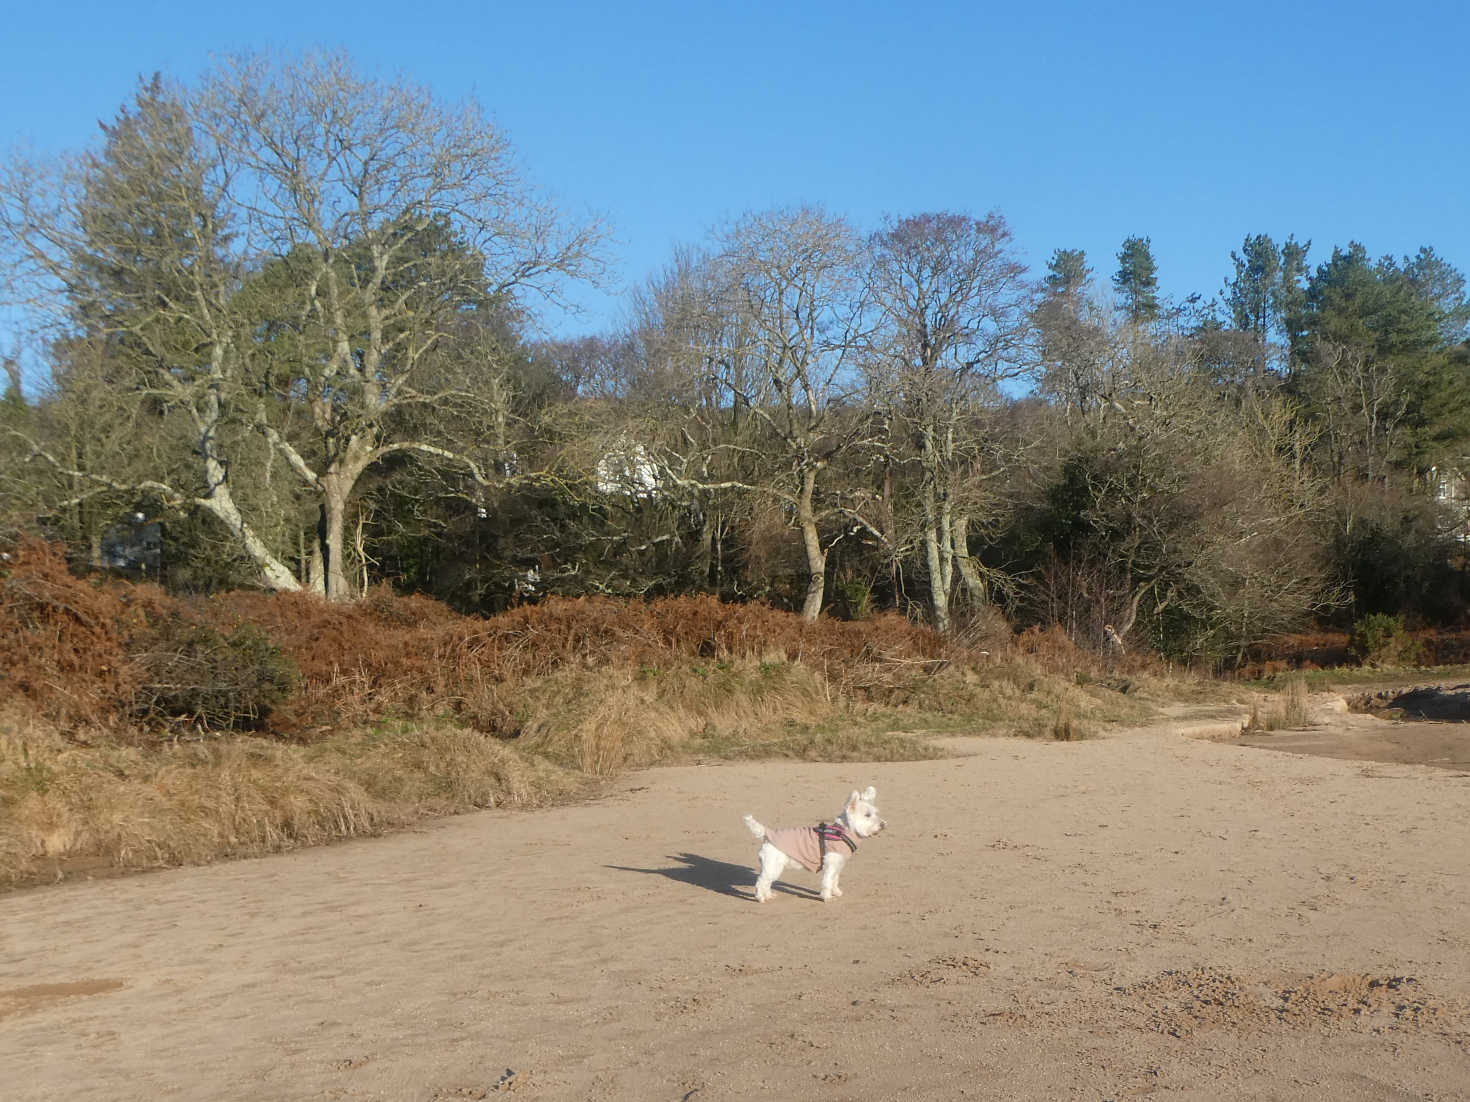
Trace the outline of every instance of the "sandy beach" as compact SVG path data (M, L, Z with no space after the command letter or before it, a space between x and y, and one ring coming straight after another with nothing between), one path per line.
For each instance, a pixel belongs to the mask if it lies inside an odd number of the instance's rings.
M539 812L471 814L403 834L260 859L28 890L0 898L0 1091L11 1102L154 1099L625 1099L709 1102L720 1099L1116 1099L1150 1094L1187 1099L1470 1099L1470 774L1462 769L1291 753L1208 738L1210 723L1180 719L1081 743L953 740L954 759L872 766L765 763L662 768L630 776L597 803ZM852 859L840 901L820 903L814 875L800 874L766 906L751 897L755 843L739 820L747 810L774 827L835 815L849 789L872 783L891 829ZM1377 719L1334 716L1311 736L1348 735Z

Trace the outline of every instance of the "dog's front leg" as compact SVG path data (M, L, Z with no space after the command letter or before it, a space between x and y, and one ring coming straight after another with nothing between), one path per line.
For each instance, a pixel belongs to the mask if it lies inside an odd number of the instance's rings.
M835 897L840 897L842 893L838 883L840 875L845 859L841 854L828 852L824 859L822 869L822 876L821 897L824 902L829 902Z

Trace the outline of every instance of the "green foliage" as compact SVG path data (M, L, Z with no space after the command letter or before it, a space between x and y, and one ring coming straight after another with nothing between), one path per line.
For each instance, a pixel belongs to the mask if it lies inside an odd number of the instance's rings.
M1230 253L1236 273L1226 286L1224 300L1236 328L1250 331L1264 339L1269 332L1281 273L1281 258L1274 242L1268 235L1261 234L1246 237L1240 254Z
M1338 476L1383 478L1388 465L1417 473L1448 457L1459 459L1470 436L1470 387L1466 387L1464 355L1446 343L1446 329L1461 328L1463 278L1428 249L1401 263L1388 256L1374 262L1356 241L1319 266L1307 286L1301 325L1293 343L1294 388L1309 415L1326 429L1322 441L1333 450L1331 461Z
M874 604L872 586L861 578L849 575L836 579L833 584L833 612L844 619L858 621L868 619L874 613Z
M1083 292L1092 273L1086 262L1085 250L1078 249L1056 249L1048 262L1048 272L1043 281L1049 295L1057 297L1074 298Z
M1258 234L1245 237L1240 253L1231 252L1234 273L1223 289L1222 302L1233 330L1249 336L1252 345L1251 354L1252 373L1258 377L1276 363L1274 338L1279 338L1288 345L1295 326L1299 326L1305 299L1305 259L1310 243L1298 243L1291 237L1279 247L1269 235Z
M1442 508L1421 496L1396 493L1355 501L1352 525L1344 523L1333 547L1339 570L1349 583L1359 613L1405 613L1423 622L1454 624L1470 609L1470 576L1454 567L1461 550L1451 536Z
M1420 298L1431 305L1437 317L1443 343L1449 345L1460 344L1470 338L1470 298L1466 294L1465 276L1437 254L1432 247L1423 246L1413 258L1405 257L1402 266L1405 276Z
M1422 646L1407 633L1401 616L1382 613L1374 613L1362 618L1354 624L1349 643L1350 650L1362 663L1373 666L1401 666L1418 664Z
M1128 320L1140 324L1156 321L1162 312L1158 292L1157 265L1151 250L1151 238L1132 236L1125 239L1117 257L1120 267L1112 279L1120 298L1120 306Z

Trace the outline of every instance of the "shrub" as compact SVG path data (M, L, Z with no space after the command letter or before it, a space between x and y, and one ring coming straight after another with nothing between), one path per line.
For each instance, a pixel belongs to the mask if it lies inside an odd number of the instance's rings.
M868 619L874 612L873 594L871 585L861 578L850 576L843 576L834 581L832 614L849 621L860 621Z
M208 624L171 619L157 625L149 646L134 655L142 670L134 695L134 714L146 720L189 720L201 727L215 729L251 729L259 726L267 715L290 696L298 679L293 665L258 626L242 624L228 635Z
M121 718L119 706L135 673L128 652L128 636L145 622L150 610L165 599L157 587L145 585L119 587L72 575L59 546L28 539L12 547L0 569L0 699L21 698L31 711L66 725L111 724Z
M1358 620L1354 625L1349 644L1349 648L1362 664L1373 666L1396 666L1418 664L1422 649L1421 644L1409 635L1400 616L1381 613L1373 613Z

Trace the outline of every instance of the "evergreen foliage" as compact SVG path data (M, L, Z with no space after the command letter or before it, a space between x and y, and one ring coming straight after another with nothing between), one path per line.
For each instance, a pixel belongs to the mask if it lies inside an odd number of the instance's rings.
M1158 288L1157 265L1151 249L1151 237L1131 236L1125 239L1117 255L1119 267L1113 278L1113 284L1118 294L1120 308L1127 319L1134 324L1148 324L1158 320L1162 310Z

